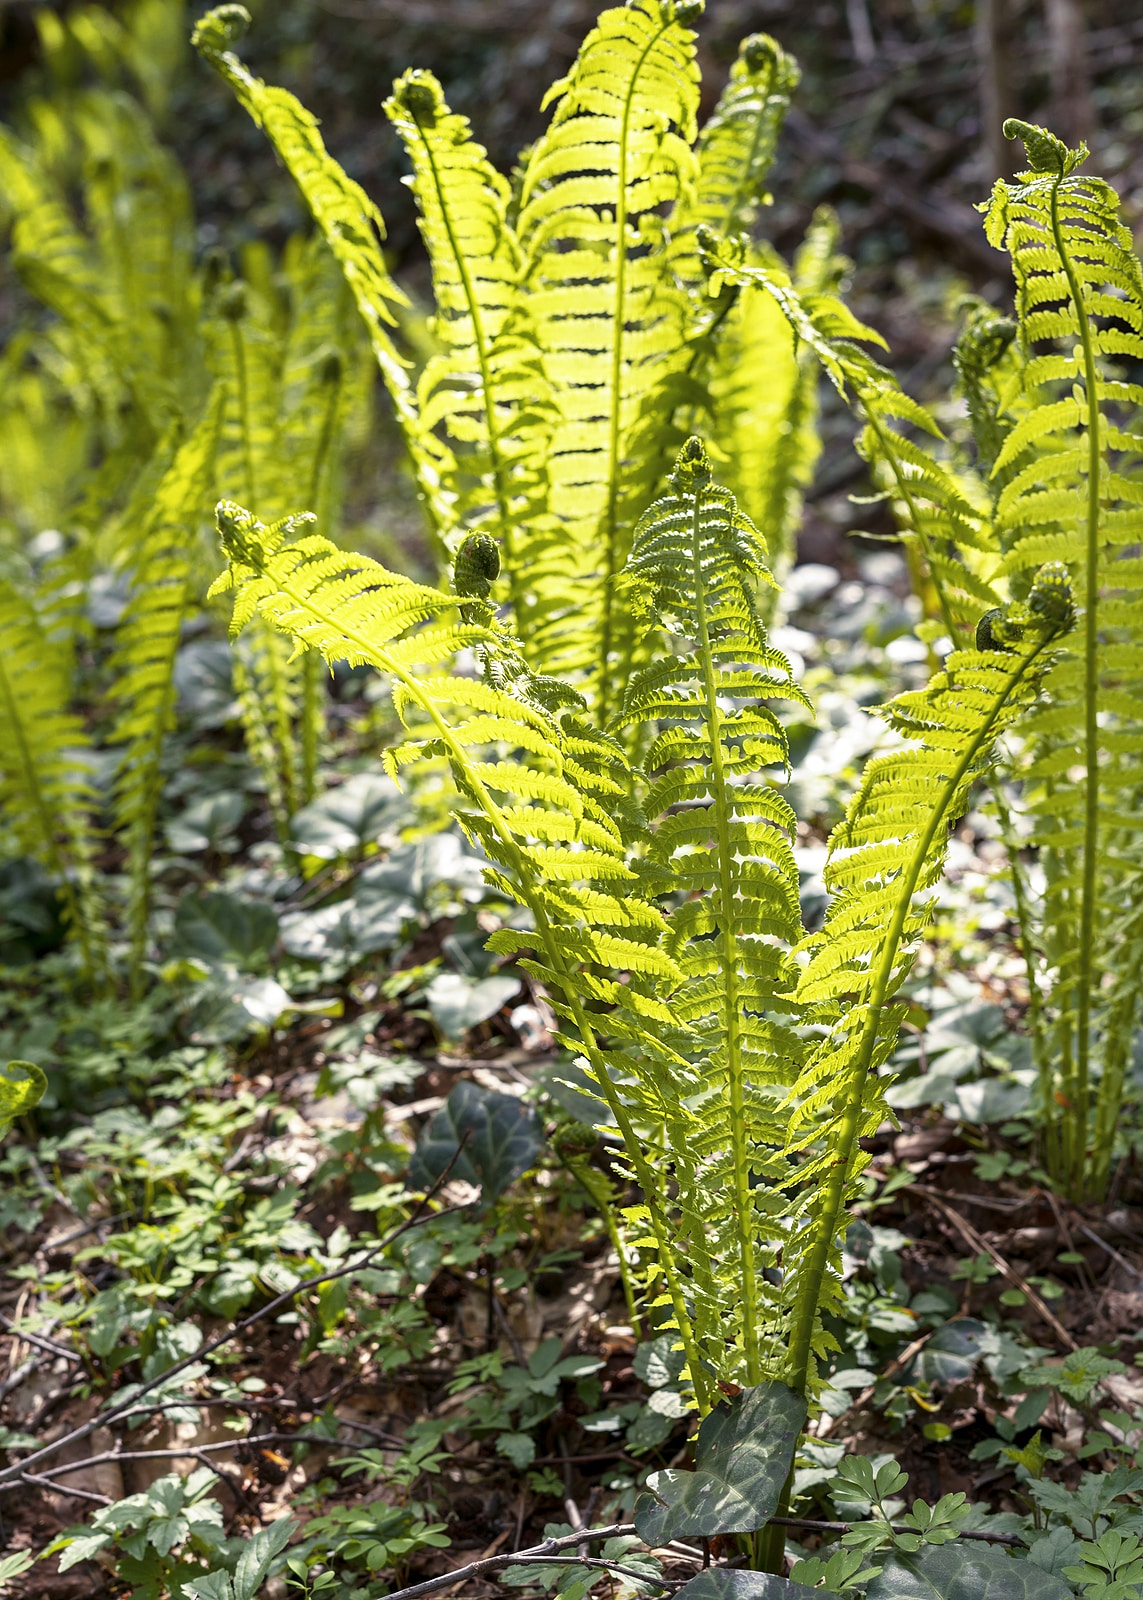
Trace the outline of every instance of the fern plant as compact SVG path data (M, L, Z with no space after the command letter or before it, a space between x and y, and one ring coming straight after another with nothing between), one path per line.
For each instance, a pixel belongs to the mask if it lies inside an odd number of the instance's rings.
M488 535L471 535L457 554L455 594L414 584L363 558L341 553L299 517L268 527L232 503L218 509L229 566L216 588L233 591L236 629L259 616L330 660L369 661L387 676L410 738L386 757L394 774L410 763L443 756L457 785L461 822L487 853L489 880L528 910L532 927L497 931L490 947L520 957L554 997L566 1046L577 1053L620 1132L639 1201L626 1212L629 1247L638 1250L649 1303L679 1335L699 1409L710 1409L718 1382L782 1378L802 1392L816 1384L815 1357L829 1348L819 1315L836 1293L838 1229L862 1163L857 1139L884 1116L879 1070L892 1050L901 1012L892 1005L922 931L948 833L999 734L1029 707L1055 635L1070 622L1066 572L1041 573L1028 604L1006 616L998 648L960 653L929 689L894 701L889 716L909 742L874 765L831 845L830 879L837 896L822 933L803 935L792 846L793 814L769 775L785 763L784 731L769 702L804 699L784 658L767 643L754 592L768 577L759 533L713 477L705 450L696 438L683 447L667 492L638 522L623 584L650 643L610 731L593 731L576 687L535 671L488 599L500 565ZM636 723L647 758L635 769L616 736ZM457 676L447 665L465 647L477 653L481 676Z
M745 506L780 521L788 543L814 454L814 377L783 321L732 291L716 306L708 298L696 236L703 225L750 237L758 224L769 166L798 69L772 41L761 35L745 40L724 93L705 128L697 129L698 78L691 24L701 7L692 0L642 0L602 12L568 75L550 90L551 121L510 182L496 172L429 72L411 71L399 79L385 108L407 150L433 275L439 348L414 385L393 329L402 296L380 256L381 216L324 150L314 121L291 96L252 77L232 48L250 21L241 5L221 6L200 21L194 41L270 137L301 189L365 316L438 550L447 553L476 531L500 539L505 553L504 596L535 670L572 676L585 694L595 726L607 726L641 662L617 585L638 519L689 431L706 431ZM833 232L818 225L803 265L818 287L834 277Z
M126 857L124 902L104 901L102 936L92 903L67 922L100 942L123 918L129 982L139 991L147 952L152 858L175 702L175 662L186 624L200 613L207 579L201 530L219 492L254 498L271 512L309 503L333 529L340 514L341 468L351 413L361 412L362 379L357 322L342 277L321 241L292 241L278 265L259 246L247 249L240 280L212 255L196 269L186 182L138 101L110 85L125 69L137 75L142 57L131 29L96 11L76 18L43 20L46 57L89 62L95 85L39 97L28 107L26 137L0 129L0 189L11 226L12 265L49 314L36 332L13 340L6 354L0 486L0 562L25 615L39 626L54 701L66 712L76 695L76 662L93 658L84 595L95 571L112 572L127 593L126 607L98 669L116 714L108 738L119 767L101 822L122 842ZM263 778L280 839L287 843L290 815L315 794L324 739L325 691L317 657L293 663L280 637L265 629L245 643L235 668L248 745ZM76 768L77 813L62 824L82 839L91 828L92 806L78 799L86 780ZM63 530L47 557L26 558L22 547L45 527ZM9 773L9 813L24 816L38 803ZM58 863L74 899L75 869Z
M1029 1023L1039 1075L1039 1109L1044 1161L1056 1181L1075 1199L1099 1198L1106 1190L1125 1078L1140 1010L1138 747L1139 662L1137 411L1143 392L1128 379L1128 368L1143 352L1143 274L1110 186L1080 172L1087 150L1069 150L1046 130L1013 121L1005 130L1025 142L1030 168L995 189L984 220L990 242L1010 253L1016 280L1015 318L973 306L957 348L956 364L975 443L975 471L966 472L912 441L905 461L931 505L934 481L952 482L962 506L929 533L945 552L932 568L949 600L954 626L972 621L957 599L995 607L1006 593L1025 598L1033 574L1044 560L1063 561L1074 576L1080 602L1080 629L1049 679L1050 693L1006 751L996 775L998 809L1008 848L1030 990ZM1045 888L1037 895L1021 853L1029 847L1037 853ZM902 526L916 526L906 509Z

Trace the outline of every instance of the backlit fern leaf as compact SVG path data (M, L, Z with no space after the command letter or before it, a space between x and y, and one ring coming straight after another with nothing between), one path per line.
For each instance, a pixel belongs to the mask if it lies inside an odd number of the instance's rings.
M544 515L543 456L552 421L545 405L546 384L539 350L527 336L525 304L516 291L521 264L519 246L507 220L510 188L471 136L467 119L450 111L432 74L414 70L399 79L385 108L412 159L421 230L432 265L436 309L432 327L443 349L428 362L417 387L421 421L425 429L444 428L455 452L444 478L453 520L448 539L454 548L466 533L482 528L503 541L517 624L526 639L530 630L523 571L517 560L518 527Z
M70 934L80 946L86 975L94 980L102 976L105 965L101 918L97 909L92 867L94 790L88 761L89 741L80 719L69 710L70 684L65 663L42 628L31 603L6 582L0 581L0 634L4 642L0 657L0 809L21 850L40 861L52 874L62 898Z
M883 712L906 744L870 762L842 823L832 832L823 878L832 897L824 926L806 939L797 999L818 1009L826 1030L793 1088L787 1109L790 1149L807 1152L799 1170L802 1223L787 1246L786 1266L797 1297L792 1307L790 1379L795 1387L803 1387L829 1343L815 1323L815 1306L829 1306L840 1293L836 1251L838 1222L853 1193L853 1183L868 1159L857 1144L889 1116L879 1071L893 1051L900 1017L893 1000L911 969L942 871L949 828L963 812L973 783L987 770L996 740L1028 710L1050 658L1049 642L1072 624L1066 570L1048 567L1039 576L1030 607L1014 607L1002 631L1006 646L954 653L926 689L898 696Z
M864 424L858 447L897 503L898 520L915 563L921 556L925 566L914 573L917 588L923 591L925 570L934 587L936 610L952 643L963 642L985 610L996 604L999 597L974 562L974 551L986 556L992 548L987 508L974 504L950 469L914 439L903 434L895 424L902 422L939 441L944 437L928 411L903 391L894 375L861 347L863 343L885 344L878 334L857 320L836 294L815 289L802 293L780 267L746 262L740 246L709 236L705 243L711 294L724 292L726 286L755 287L767 293L787 320L797 341L813 352L838 392L853 404Z
M767 702L782 698L808 706L782 654L767 645L753 599L759 583L769 581L758 533L725 489L715 486L702 444L692 438L680 454L669 493L651 506L637 526L625 576L656 625L669 631L673 649L630 681L616 727L639 723L655 733L645 764L653 777L643 805L654 824L646 854L652 883L659 877L681 901L669 915L664 947L683 973L682 985L661 994L677 1027L656 1029L662 1042L692 1060L691 1110L667 1107L665 1136L683 1221L679 1246L690 1261L695 1340L717 1371L736 1370L754 1384L777 1357L765 1343L776 1321L766 1310L776 1293L765 1278L782 1246L766 1215L783 1209L779 1189L790 1180L779 1109L797 1071L802 1045L787 1020L797 973L788 953L802 933L790 807L759 772L786 762L785 733ZM651 1056L650 1090L665 1068ZM728 1336L739 1345L735 1358L727 1350Z
M378 242L385 235L381 213L357 183L350 180L325 149L315 118L287 91L268 85L253 76L230 47L244 35L251 19L244 6L228 3L204 15L194 29L193 44L227 81L256 124L263 127L301 192L329 246L342 269L368 329L374 352L397 416L432 527L439 532L451 525L451 512L441 490L442 448L433 434L421 426L405 360L394 345L389 329L396 324L392 308L408 305L407 298L389 274Z
M212 592L233 591L236 631L258 614L303 646L319 650L328 661L369 662L386 675L411 740L387 758L395 774L407 760L444 757L463 801L459 819L490 857L488 877L531 911L535 931L500 930L491 943L501 953L532 949L527 966L549 986L566 1027L567 1044L583 1053L624 1136L660 1250L673 1308L684 1336L690 1329L687 1302L669 1250L674 1231L664 1213L654 1165L636 1134L621 1082L626 1073L624 1050L605 1050L599 1039L600 1010L623 1001L622 1041L639 1043L648 1025L673 1025L670 1010L638 986L628 1000L613 971L645 974L672 985L680 972L662 946L663 918L642 894L640 877L628 861L625 825L626 764L617 744L583 725L578 695L525 669L516 642L488 617L488 607L396 576L365 557L344 554L316 533L290 539L309 519L296 517L268 529L240 507L223 503L218 520L231 565ZM475 649L485 662L484 677L465 677L446 670L451 657L461 648ZM696 1353L696 1386L710 1402ZM467 551L464 589L473 593Z
M700 132L698 147L698 172L692 199L682 205L678 222L708 227L724 237L753 231L760 207L770 201L765 186L790 100L801 76L798 64L769 35L758 33L743 39L728 81L715 108Z
M520 554L536 584L540 622L533 639L537 665L580 668L598 678L602 720L607 720L613 654L618 646L612 587L624 561L641 499L626 490L626 478L640 481L639 460L630 460L630 442L647 388L685 358L685 297L673 274L670 230L662 212L679 202L693 181L698 75L689 23L701 8L690 0L641 0L602 12L566 79L548 91L556 103L551 124L531 153L523 178L518 229L524 260L522 281L559 416L549 460L551 510L564 529L559 544L544 538L537 562L526 548Z
M1143 578L1137 553L1143 532L1143 493L1137 472L1143 441L1137 420L1143 389L1129 378L1131 364L1143 360L1143 272L1111 187L1080 172L1087 148L1071 151L1044 129L1010 122L1005 131L1024 140L1031 169L995 189L985 222L988 238L1012 256L1017 288L1022 400L997 452L992 476L1002 482L995 517L1006 569L1018 585L1045 558L1067 563L1076 575L1083 620L1074 648L1052 672L1050 702L1032 719L1025 785L1046 878L1040 941L1052 988L1054 1063L1041 1086L1049 1162L1076 1198L1100 1196L1106 1182L1122 1083L1121 1069L1143 991L1139 946L1139 893L1143 814L1140 810L1139 708L1143 682Z

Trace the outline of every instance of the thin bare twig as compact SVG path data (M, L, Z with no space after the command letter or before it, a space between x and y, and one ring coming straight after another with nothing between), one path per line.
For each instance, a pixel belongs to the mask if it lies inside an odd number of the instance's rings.
M78 1364L82 1364L82 1359L79 1355L45 1336L26 1330L21 1330L4 1314L0 1312L0 1324L18 1340L34 1346L45 1352Z
M135 1415L137 1399L165 1384L188 1368L200 1362L297 1297L324 1284L360 1271L410 1229L424 1221L449 1214L464 1208L455 1206L425 1215L424 1208L446 1180L456 1159L456 1155L408 1218L357 1259L340 1268L305 1280L275 1297L268 1304L219 1335L197 1351L177 1362L158 1377L141 1386L132 1397L39 1449L21 1463L0 1470L0 1491L18 1481L27 1467L49 1458L64 1448L87 1437L99 1428Z
M929 1191L927 1196L954 1226L971 1249L978 1253L986 1253L1005 1277L1024 1294L1056 1336L1072 1352L1080 1347L1059 1321L1043 1299L994 1246L989 1242L935 1192Z
M395 1592L388 1600L414 1600L418 1597L442 1591L470 1578L520 1563L541 1562L586 1541L631 1534L636 1531L633 1524L613 1524L607 1526L574 1532L570 1535L549 1538L536 1546L506 1554L483 1558L462 1567ZM577 1559L572 1556L564 1558L565 1563Z

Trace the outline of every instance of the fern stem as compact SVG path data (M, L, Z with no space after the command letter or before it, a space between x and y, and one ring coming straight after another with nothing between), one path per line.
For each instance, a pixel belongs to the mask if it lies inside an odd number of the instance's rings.
M253 506L257 506L257 496L253 455L251 443L248 410L248 388L245 344L236 318L230 317L228 322L235 368L236 394L238 403L245 482L246 502Z
M1033 1051L1042 1105L1045 1162L1050 1172L1056 1169L1059 1157L1058 1134L1053 1115L1053 1087L1050 1058L1048 1054L1042 996L1037 979L1037 962L1031 934L1032 924L1027 886L1019 857L1019 847L1001 778L996 776L992 785L1003 845L1005 849L1016 903L1018 937L1029 989L1029 1014Z
M925 556L931 581L937 597L943 623L953 649L957 644L956 628L950 603L937 573L928 538L924 530L907 478L903 472L898 458L890 443L890 430L884 427L866 397L859 390L857 398L862 410L875 434L894 475L898 490L907 505L911 522ZM923 601L923 595L917 597Z
M609 660L612 647L614 586L620 563L617 530L622 410L623 351L626 328L625 304L627 275L628 183L629 127L636 89L644 63L672 22L668 19L648 40L631 75L625 98L618 143L618 165L615 215L616 243L615 309L612 322L614 336L611 365L611 409L609 421L608 484L605 529L603 610L600 645L600 671L597 715L600 727L608 724L610 683Z
M1091 328L1079 279L1065 243L1059 212L1059 187L1064 175L1060 173L1052 187L1051 220L1054 239L1076 313L1083 357L1088 436L1088 455L1086 529L1086 582L1084 628L1084 731L1085 787L1084 828L1076 1006L1076 1104L1072 1113L1078 1134L1076 1163L1068 1176L1069 1189L1075 1199L1083 1199L1087 1149L1090 1082L1091 989L1093 980L1100 783L1098 713L1099 681L1098 658L1098 574L1100 517L1099 488L1101 475L1099 379Z
M969 743L943 787L901 881L901 887L872 982L870 997L843 1113L831 1173L815 1224L813 1241L798 1291L791 1337L789 1385L801 1394L806 1390L813 1347L813 1338L827 1265L839 1225L864 1106L864 1092L878 1038L882 1016L889 994L889 987L914 894L931 847L957 793L987 741L1005 704L1048 642L1046 638L1013 669L980 729Z
M751 1194L739 994L739 956L734 924L734 850L727 809L728 780L724 768L722 740L722 716L715 677L702 566L701 523L703 496L701 486L695 491L692 524L692 556L699 653L702 664L707 733L711 755L711 778L718 843L725 1042L730 1103L730 1122L737 1230L742 1283L742 1322L748 1381L753 1386L762 1380L757 1326L758 1290L753 1234L754 1203Z
M506 466L499 445L498 428L493 395L493 378L479 299L474 288L468 263L456 237L448 204L431 144L414 118L432 176L441 216L460 278L473 328L473 336L481 377L482 397L498 512L498 531L503 539L505 558L514 614L518 619L522 617L524 590L517 566Z

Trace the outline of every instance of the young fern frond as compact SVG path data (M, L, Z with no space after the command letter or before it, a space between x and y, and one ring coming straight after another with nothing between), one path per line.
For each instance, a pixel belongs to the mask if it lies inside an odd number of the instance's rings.
M449 543L454 549L465 533L481 529L503 541L518 629L528 638L528 607L517 564L516 526L542 518L546 498L543 461L552 420L545 407L546 385L540 351L526 333L525 306L516 292L521 263L519 246L506 218L511 189L471 136L467 119L450 111L433 74L412 69L397 81L385 108L411 159L422 232L432 265L436 310L432 327L443 349L430 359L417 386L421 423L425 429L445 428L454 450L444 482L453 502Z
M710 273L709 292L716 296L728 287L755 288L768 294L787 320L798 343L812 350L838 392L853 406L865 425L858 446L895 498L908 553L919 550L935 591L936 607L943 629L955 646L971 633L981 614L1000 599L982 574L969 564L975 552L990 555L992 548L987 509L973 504L951 471L916 441L904 435L894 424L902 421L939 440L944 435L927 410L902 390L894 375L860 347L862 343L885 344L878 333L858 321L835 294L817 291L802 293L783 269L746 262L740 248L707 232L700 240ZM914 582L923 594L923 574L914 557Z
M192 555L193 532L210 489L222 409L222 392L218 391L200 424L178 450L160 484L133 555L132 594L116 635L116 650L111 664L116 680L112 693L119 712L111 740L125 747L115 790L115 820L127 848L129 967L132 989L138 992L146 950L150 896L150 868L157 811L163 782L162 755L165 738L173 724L176 695L174 671L182 624L195 597Z
M367 327L376 359L403 433L420 492L433 530L438 533L451 525L451 511L439 485L443 449L434 435L421 424L405 358L398 351L389 330L396 322L393 307L405 307L409 300L388 273L378 241L385 236L382 215L358 184L352 181L326 151L315 118L289 93L256 79L230 47L244 37L251 15L242 4L226 4L206 13L195 26L191 42L230 85L256 124L263 127L306 202L343 273Z
M1136 419L1143 389L1124 377L1124 365L1143 359L1143 271L1109 185L1079 172L1087 149L1070 150L1044 129L1011 121L1004 131L1024 141L1030 169L996 188L985 221L991 243L1009 249L1016 277L1024 404L996 454L993 477L1005 479L997 502L996 527L1015 586L1045 558L1066 562L1075 571L1082 608L1081 639L1053 671L1051 703L1028 726L1032 760L1024 777L1046 873L1042 942L1054 983L1056 1073L1042 1086L1048 1160L1075 1198L1097 1198L1106 1182L1122 1083L1119 1068L1143 992L1136 917L1124 911L1124 884L1137 882L1143 829L1139 811L1138 707L1143 675L1143 595L1138 548L1143 525L1136 465L1143 443ZM1100 1074L1094 1129L1090 1127L1096 1071Z
M686 297L674 274L670 227L662 212L680 201L693 181L698 79L693 34L687 24L701 10L701 0L638 0L602 12L569 74L549 91L546 102L557 101L549 128L533 148L523 179L517 229L524 260L521 282L560 418L549 457L550 509L563 528L564 559L545 534L533 654L538 667L589 672L597 680L598 718L604 724L614 709L613 656L622 648L613 592L644 497L628 491L628 479L640 484L640 460L631 457L631 441L648 387L686 359ZM532 557L526 548L519 555L531 575Z
M705 225L724 237L753 233L760 208L771 200L765 187L792 94L801 78L797 62L768 35L760 32L744 39L717 105L700 132L698 146L698 172L692 196L683 196L675 227Z
M764 1274L776 1265L782 1241L770 1218L784 1209L780 1190L790 1179L778 1109L796 1074L802 1045L787 1020L797 974L789 953L802 934L797 873L792 850L793 812L759 771L786 763L785 733L767 702L784 698L808 707L784 657L766 643L753 600L758 583L770 581L759 536L727 490L715 486L703 446L694 438L681 451L668 495L653 504L639 522L624 577L649 621L669 632L674 649L632 677L615 728L636 724L656 732L645 762L651 781L642 801L653 828L646 855L651 873L670 885L675 907L669 914L664 948L682 973L682 983L662 996L677 1027L656 1030L662 1042L693 1062L689 1115L671 1107L666 1143L684 1227L678 1246L689 1259L695 1338L715 1372L728 1371L728 1331L737 1348L734 1366L753 1385L775 1366L772 1305L777 1295ZM664 1070L652 1058L649 1089Z
M788 1107L790 1149L802 1151L800 1207L804 1219L787 1248L786 1267L796 1298L791 1306L788 1382L800 1391L815 1378L815 1359L829 1348L817 1318L841 1293L836 1257L839 1225L867 1159L858 1144L889 1116L879 1071L892 1053L902 1012L893 1002L913 963L943 868L949 828L963 813L973 783L988 770L996 740L1028 711L1051 660L1050 642L1073 624L1067 570L1053 563L1039 573L1028 600L982 630L982 642L993 647L953 653L926 689L903 694L883 709L889 723L907 743L870 763L844 820L832 833L823 877L832 897L823 928L803 942L805 964L795 995L805 1006L818 1008L826 1029L792 1091Z
M21 850L38 860L52 875L62 899L69 934L79 945L86 978L99 983L105 974L104 922L97 903L92 862L95 839L92 818L95 797L90 768L85 761L90 744L80 719L68 710L70 683L64 662L41 626L32 604L8 583L0 579L0 633L5 643L0 655L0 809Z
M736 295L736 302L725 321L712 380L710 405L712 440L726 461L726 478L740 504L766 537L770 566L780 584L793 561L804 496L821 448L816 427L819 366L813 350L796 339L785 316L769 294L726 286L721 295ZM838 255L839 225L833 212L823 208L816 213L794 264L793 281L799 295L812 296L829 293L846 262Z

